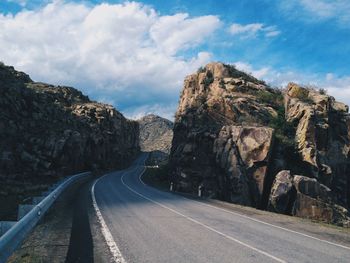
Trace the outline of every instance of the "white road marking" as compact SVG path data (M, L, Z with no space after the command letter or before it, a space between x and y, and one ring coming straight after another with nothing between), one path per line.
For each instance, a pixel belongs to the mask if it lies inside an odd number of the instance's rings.
M91 191L93 205L99 222L101 226L101 230L106 242L109 249L112 255L113 261L116 263L126 263L126 261L123 257L115 241L114 240L112 235L107 225L104 220L100 210L97 204L94 192L95 187L96 183L105 176L102 177L96 180L92 186Z
M218 210L224 211L228 213L236 215L244 218L249 219L256 222L266 225L282 230L292 233L296 234L312 239L325 243L342 248L349 250L350 250L350 247L349 247L339 244L329 241L315 237L296 231L286 228L269 223L262 221L258 219L252 218L248 216L231 211L208 204L197 201L198 200L193 200L205 206L211 207ZM185 198L188 200L192 200L192 199Z
M229 210L205 203L192 199L186 198L187 197L176 195L183 198L185 198L184 199L194 201L204 206L210 207L215 209L218 210L222 211L241 217L266 225L282 230L292 233L296 234L315 240L335 246L349 250L350 250L350 247L349 247L329 241L315 237L296 231L286 228L269 223L266 222L261 220L250 217L246 215L235 212ZM142 176L145 170L140 174L139 178L140 182L144 185L149 186L142 181Z
M270 258L278 262L285 263L287 262L270 254L266 252L252 246L232 237L221 232L211 227L196 220L181 213L154 200L143 195L130 187L124 182L123 178L125 174L123 174L122 178L121 176L121 181L123 185L129 189L129 190L143 198L164 208L187 219L188 220L197 224L224 237L241 245L249 248ZM144 169L140 175L140 176L144 173L145 169Z

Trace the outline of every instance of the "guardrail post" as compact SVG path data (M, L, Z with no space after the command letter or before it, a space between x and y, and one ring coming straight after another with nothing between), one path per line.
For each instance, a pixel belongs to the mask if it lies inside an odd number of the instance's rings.
M202 190L203 186L201 185L199 186L198 187L198 197L201 197L202 195Z

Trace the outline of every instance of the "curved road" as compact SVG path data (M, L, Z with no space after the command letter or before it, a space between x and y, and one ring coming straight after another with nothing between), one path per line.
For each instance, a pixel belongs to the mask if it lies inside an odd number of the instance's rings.
M162 262L216 262L220 263L229 262L343 262L350 262L350 248L337 244L322 240L254 219L250 217L166 192L160 191L146 185L139 179L144 169L143 165L147 155L143 154L126 170L111 173L99 179L94 185L92 190L94 203L98 216L102 217L102 230L116 262Z

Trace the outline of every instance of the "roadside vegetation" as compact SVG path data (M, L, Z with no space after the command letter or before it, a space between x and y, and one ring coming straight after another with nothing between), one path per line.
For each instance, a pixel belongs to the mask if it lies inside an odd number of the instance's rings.
M167 164L165 165L161 165L158 167L147 167L145 172L143 176L142 177L143 181L147 184L157 188L169 190L169 185L168 176L169 168Z
M151 158L149 158L146 162L146 170L142 177L142 178L145 183L154 187L166 190L170 189L169 188L169 182L168 177L169 169L169 165L167 160L159 163L160 162L156 162Z

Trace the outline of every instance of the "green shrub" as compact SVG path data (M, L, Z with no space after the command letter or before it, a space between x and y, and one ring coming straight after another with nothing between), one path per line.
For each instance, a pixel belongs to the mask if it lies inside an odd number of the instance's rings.
M204 67L200 66L202 67L198 68L197 73L204 73L206 71Z
M237 70L235 66L234 65L224 64L224 65L229 72L230 77L235 78L243 78L243 79L251 82L260 84L265 85L266 85L265 81L259 80L254 77L250 74L247 73L243 71Z
M212 73L209 71L208 71L206 76L204 80L204 85L207 87L212 83L214 82L214 78Z
M297 85L296 85L290 90L291 96L291 97L296 98L308 104L312 104L313 102L313 100L309 98L309 91L311 89L315 89L308 86L308 88L301 87Z
M220 88L225 89L226 89L225 83L223 79L221 79L219 85L220 83Z
M283 105L277 109L277 113L278 113L276 117L272 117L269 123L269 126L275 130L275 135L276 139L280 141L283 145L290 146L294 146L295 144L295 138L294 140L295 134L295 129L294 124L286 121L285 116L285 110Z
M143 176L143 179L146 183L158 188L169 189L169 182L168 178L169 170L169 166L166 162L166 164L161 165L157 168L152 168L150 167L146 169L146 171Z
M321 88L320 87L319 92L321 95L326 95L327 94L327 90L323 88Z
M283 104L283 97L282 93L278 91L274 92L271 92L263 90L260 90L256 92L252 92L253 96L254 94L258 100L262 103L270 104L274 105L278 105Z

